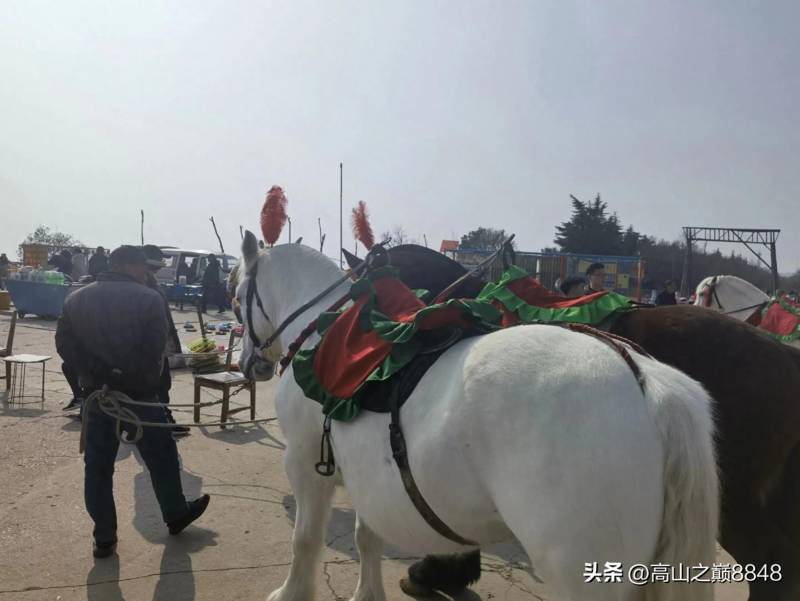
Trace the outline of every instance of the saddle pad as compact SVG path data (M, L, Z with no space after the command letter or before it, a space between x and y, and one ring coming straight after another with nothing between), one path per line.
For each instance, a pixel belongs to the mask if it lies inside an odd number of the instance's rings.
M502 325L506 327L519 323L554 322L580 323L593 326L597 326L616 312L633 309L632 301L624 296L611 291L602 291L574 298L566 298L549 291L524 270L512 265L503 274L499 282L486 284L477 299L492 302L503 312Z
M771 300L767 305L762 312L762 317L758 327L774 338L782 342L792 342L800 338L800 304L791 301L785 295Z
M423 350L432 346L431 339L435 339L434 348L454 343L465 331L487 331L498 326L501 313L489 303L472 300L452 300L445 303L427 306L397 277L394 269L385 266L353 284L351 291L353 305L340 313L323 314L318 321L318 331L323 337L314 349L299 350L292 362L294 377L307 396L321 403L325 414L339 420L348 420L357 416L361 409L362 390L366 383L387 380L407 365Z

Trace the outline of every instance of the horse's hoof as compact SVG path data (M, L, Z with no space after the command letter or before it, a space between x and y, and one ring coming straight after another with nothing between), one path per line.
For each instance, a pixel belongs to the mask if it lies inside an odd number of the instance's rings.
M414 597L428 597L437 596L434 590L419 584L408 578L402 578L399 582L400 589L407 595Z

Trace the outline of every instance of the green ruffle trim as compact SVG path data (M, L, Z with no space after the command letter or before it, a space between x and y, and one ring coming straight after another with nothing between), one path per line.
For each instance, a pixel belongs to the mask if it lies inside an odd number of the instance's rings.
M366 383L387 380L408 364L420 352L421 344L417 339L420 321L432 313L456 306L474 327L488 331L498 329L501 315L497 308L484 301L455 299L420 309L413 321L406 323L394 321L376 309L375 290L371 282L381 277L396 277L396 269L383 268L371 273L368 277L354 283L351 289L351 297L355 300L366 294L371 295L359 314L359 326L366 332L375 330L380 338L392 344L390 355L368 377L353 397L346 399L336 397L323 388L314 371L314 360L319 344L315 348L298 351L292 362L294 378L306 396L321 403L323 413L333 419L344 421L352 420L360 414L361 399ZM317 330L322 336L340 314L331 312L319 316Z
M499 301L510 311L517 314L522 321L527 323L544 322L559 322L580 323L590 325L598 325L615 313L633 309L630 299L612 291L587 304L570 307L556 308L551 308L532 306L514 294L508 287L510 283L528 276L527 272L516 266L510 266L503 274L500 280L496 283L488 283L477 297L479 301Z
M765 329L759 327L765 334L778 341L785 343L792 343L800 338L800 325L798 325L792 333L784 335L773 333ZM783 309L792 314L800 317L800 309L788 303L782 297L778 297L767 304L762 311L762 316L766 315L768 311L774 303L778 303Z

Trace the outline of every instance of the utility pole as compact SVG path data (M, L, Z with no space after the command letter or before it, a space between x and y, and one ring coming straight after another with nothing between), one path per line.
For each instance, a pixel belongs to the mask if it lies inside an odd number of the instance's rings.
M144 237L143 233L144 221L144 212L142 208L141 213L141 224L140 233L141 241L141 245L144 246Z
M343 268L343 250L342 252L343 244L343 163L340 162L340 207L339 205L340 213L340 242L339 246L340 250L340 269Z

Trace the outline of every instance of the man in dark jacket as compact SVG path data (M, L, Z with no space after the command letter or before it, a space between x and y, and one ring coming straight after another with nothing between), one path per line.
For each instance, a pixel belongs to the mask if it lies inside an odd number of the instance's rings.
M103 246L98 246L96 251L89 260L88 265L88 274L95 277L101 273L108 271L108 259Z
M220 266L219 262L214 254L210 254L208 258L208 264L202 278L203 293L202 304L202 312L206 312L209 301L218 305L218 313L224 313L225 307L224 292L220 280Z
M672 280L668 280L664 282L664 288L661 293L658 294L655 300L655 305L673 305L677 304L674 284Z
M122 246L111 253L110 272L99 275L97 281L73 293L65 302L56 333L56 347L65 362L75 367L82 387L88 393L107 386L141 402L157 402L164 350L167 338L167 320L162 296L145 286L147 267L143 251L138 247ZM94 556L99 558L113 555L117 542L117 524L113 493L113 471L119 443L116 433L116 422L92 404L87 410L85 461L85 501L87 510L94 522ZM136 444L148 469L163 518L172 534L178 534L205 511L209 501L208 494L188 503L183 495L177 447L168 429L144 426L142 437ZM143 421L165 423L164 410L158 406L126 405ZM130 435L135 431L131 424L122 421L122 428Z

